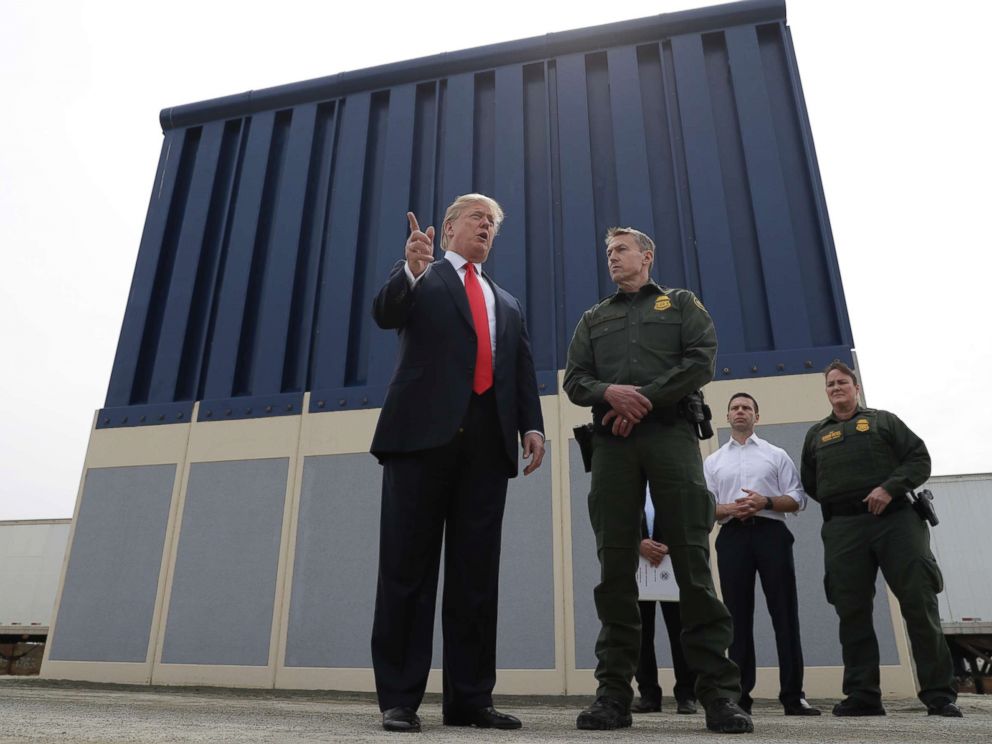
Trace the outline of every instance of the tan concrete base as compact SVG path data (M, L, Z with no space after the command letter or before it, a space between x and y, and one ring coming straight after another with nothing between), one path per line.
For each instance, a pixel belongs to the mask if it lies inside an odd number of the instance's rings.
M52 679L121 684L137 684L146 685L151 683L151 664L135 663L48 660L47 651L39 677Z
M272 688L274 684L274 669L270 666L265 667L224 665L208 665L172 664L157 663L154 667L151 684L162 685L200 685L242 688Z
M306 399L302 415L250 420L100 430L92 429L77 505L88 468L175 463L178 471L169 520L147 657L145 664L43 661L42 677L111 682L373 691L372 669L285 668L282 664L285 652L303 464L306 456L367 452L379 411L355 411L309 414ZM190 465L194 462L289 457L289 465L269 660L264 668L161 663L162 644ZM574 669L574 610L568 446L573 426L588 421L589 411L572 405L563 393L541 397L548 439L553 443L552 498L555 611L555 669L499 671L496 691L502 694L594 695L596 685L592 670ZM813 374L714 382L705 389L719 427L727 397L743 386L760 398L775 398L777 415L770 412L762 419L765 424L814 421L826 414L822 376ZM901 665L882 669L884 694L904 697L916 694L910 658L897 606L889 597ZM812 697L838 697L841 669L807 668L806 691ZM756 697L777 698L777 669L759 669ZM428 690L440 692L440 672L431 672ZM716 438L700 444L704 456L716 449ZM663 686L672 689L671 670L662 671Z

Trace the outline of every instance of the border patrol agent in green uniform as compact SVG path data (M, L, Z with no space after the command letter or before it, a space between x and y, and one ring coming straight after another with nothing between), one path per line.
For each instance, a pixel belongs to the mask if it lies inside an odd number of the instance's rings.
M898 600L906 623L921 689L919 695L931 715L960 717L953 681L952 660L941 628L936 595L942 590L942 576L929 546L929 528L907 501L907 492L923 484L930 475L931 461L925 443L891 412L860 407L858 400L859 389L855 372L838 360L826 367L826 391L834 412L808 430L803 447L801 477L804 489L822 505L824 523L821 531L824 547L826 596L838 614L844 665L843 691L846 697L832 709L837 716L885 715L880 692L879 650L871 616L878 567Z
M715 501L706 488L696 434L680 408L680 401L712 379L717 343L711 318L699 300L688 290L663 288L648 278L655 247L649 236L630 228L611 228L606 237L609 272L619 291L582 314L570 345L564 387L572 403L592 407L595 426L589 511L602 573L593 597L602 626L596 645L598 690L596 702L577 717L578 729L611 729L631 726L632 679L638 663L640 631L636 574L645 483L649 483L656 512L660 515L679 587L683 646L687 663L697 673L696 694L706 708L708 729L730 733L753 731L751 718L735 704L740 694L740 670L724 655L733 635L730 615L715 593L709 562L709 536L715 520Z

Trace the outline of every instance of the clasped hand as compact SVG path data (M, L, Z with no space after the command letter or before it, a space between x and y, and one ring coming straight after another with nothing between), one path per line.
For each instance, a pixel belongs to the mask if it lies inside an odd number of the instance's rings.
M662 543L654 541L650 539L643 539L640 544L639 549L640 554L654 566L658 566L664 558L669 552L668 546Z
M764 508L767 501L766 497L762 494L751 489L740 488L746 495L736 499L730 511L733 517L739 519L746 519L752 517Z
M610 404L611 410L606 413L602 421L603 426L609 426L612 420L612 431L614 435L625 437L629 436L636 424L641 422L652 409L652 402L642 394L636 386L628 385L610 385L604 395L606 402Z

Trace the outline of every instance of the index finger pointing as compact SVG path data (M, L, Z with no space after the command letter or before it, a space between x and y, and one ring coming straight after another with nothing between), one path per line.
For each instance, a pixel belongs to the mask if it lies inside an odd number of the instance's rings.
M411 232L420 230L418 220L413 212L407 212L407 216Z

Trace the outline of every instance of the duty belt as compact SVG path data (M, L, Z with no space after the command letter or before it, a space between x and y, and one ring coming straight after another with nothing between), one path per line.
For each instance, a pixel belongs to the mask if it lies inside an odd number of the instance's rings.
M823 503L821 507L824 522L828 522L832 518L838 516L854 516L869 513L868 506L860 497L837 502ZM885 516L907 506L909 502L904 498L894 497L887 507L879 516Z
M643 417L642 421L652 421L670 425L680 421L685 420L683 415L678 406L667 406L665 407L656 407L651 410ZM603 418L612 408L607 404L599 404L592 407L593 423L596 431L600 433L612 433L612 421L605 428L601 423Z

